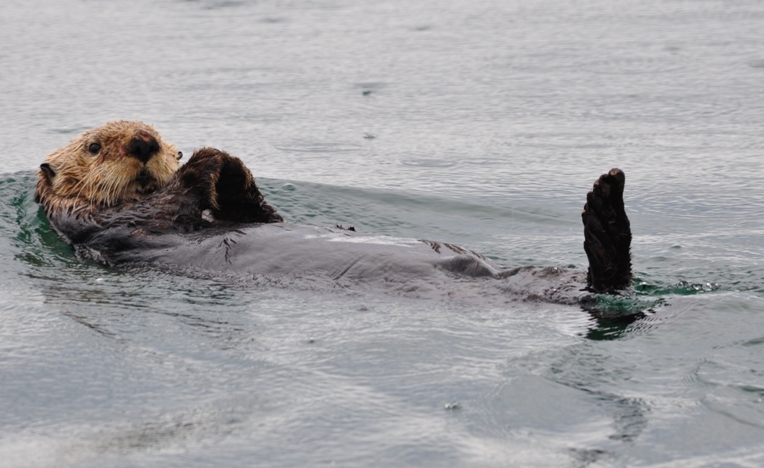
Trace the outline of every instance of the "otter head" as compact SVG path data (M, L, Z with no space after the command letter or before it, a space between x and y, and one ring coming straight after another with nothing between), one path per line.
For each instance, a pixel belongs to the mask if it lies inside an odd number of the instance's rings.
M178 168L182 154L172 145L164 141L154 128L141 122L115 121L84 133L65 146L51 153L40 167L36 195L37 200L45 205L46 211L87 205L105 207L139 199L155 191L171 178Z

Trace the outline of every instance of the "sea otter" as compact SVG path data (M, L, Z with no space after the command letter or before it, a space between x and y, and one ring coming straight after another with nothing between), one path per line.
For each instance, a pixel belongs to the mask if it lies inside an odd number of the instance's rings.
M287 223L264 199L251 173L239 159L215 148L197 149L187 163L179 168L180 153L152 127L141 122L116 121L86 132L48 156L40 167L36 195L55 231L81 255L110 266L125 265L156 265L196 272L235 273L272 280L306 279L334 286L377 286L412 295L483 296L486 284L503 294L567 303L579 301L583 292L612 293L631 283L630 245L632 236L623 203L624 173L616 168L601 176L588 194L582 217L585 237L584 248L590 263L587 271L527 267L506 268L470 250L446 243L368 235L340 228L327 228Z

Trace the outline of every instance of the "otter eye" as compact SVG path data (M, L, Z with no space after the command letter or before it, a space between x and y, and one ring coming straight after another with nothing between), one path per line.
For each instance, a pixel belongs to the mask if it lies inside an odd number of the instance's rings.
M178 151L177 155L177 159L178 161L182 159L183 155L182 151Z
M101 150L101 144L97 143L91 143L88 149L90 153L95 155L96 154Z

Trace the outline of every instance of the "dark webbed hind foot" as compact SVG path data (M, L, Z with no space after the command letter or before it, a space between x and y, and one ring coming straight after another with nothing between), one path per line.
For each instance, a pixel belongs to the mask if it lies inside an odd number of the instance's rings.
M589 261L589 268L587 276L588 289L600 293L612 292L627 286L632 278L630 252L631 237L630 224L624 209L623 196L625 174L619 169L612 169L597 180L588 195L582 216L585 237L584 248Z

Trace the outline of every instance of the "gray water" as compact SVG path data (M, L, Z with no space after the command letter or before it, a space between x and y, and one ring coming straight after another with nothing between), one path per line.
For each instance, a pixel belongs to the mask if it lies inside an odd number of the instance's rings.
M762 466L764 457L764 263L762 232L764 117L764 3L752 1L421 1L198 1L6 0L0 23L0 466ZM586 266L579 215L588 189L600 173L618 166L627 173L626 201L634 232L633 261L638 283L637 303L645 315L630 323L599 320L578 307L508 300L502 307L399 297L365 290L310 291L236 281L191 278L165 271L114 271L76 259L51 230L33 200L34 172L46 155L81 132L112 119L140 119L152 124L187 155L207 144L241 157L256 175L268 199L290 222L353 225L358 231L454 242L509 265Z

